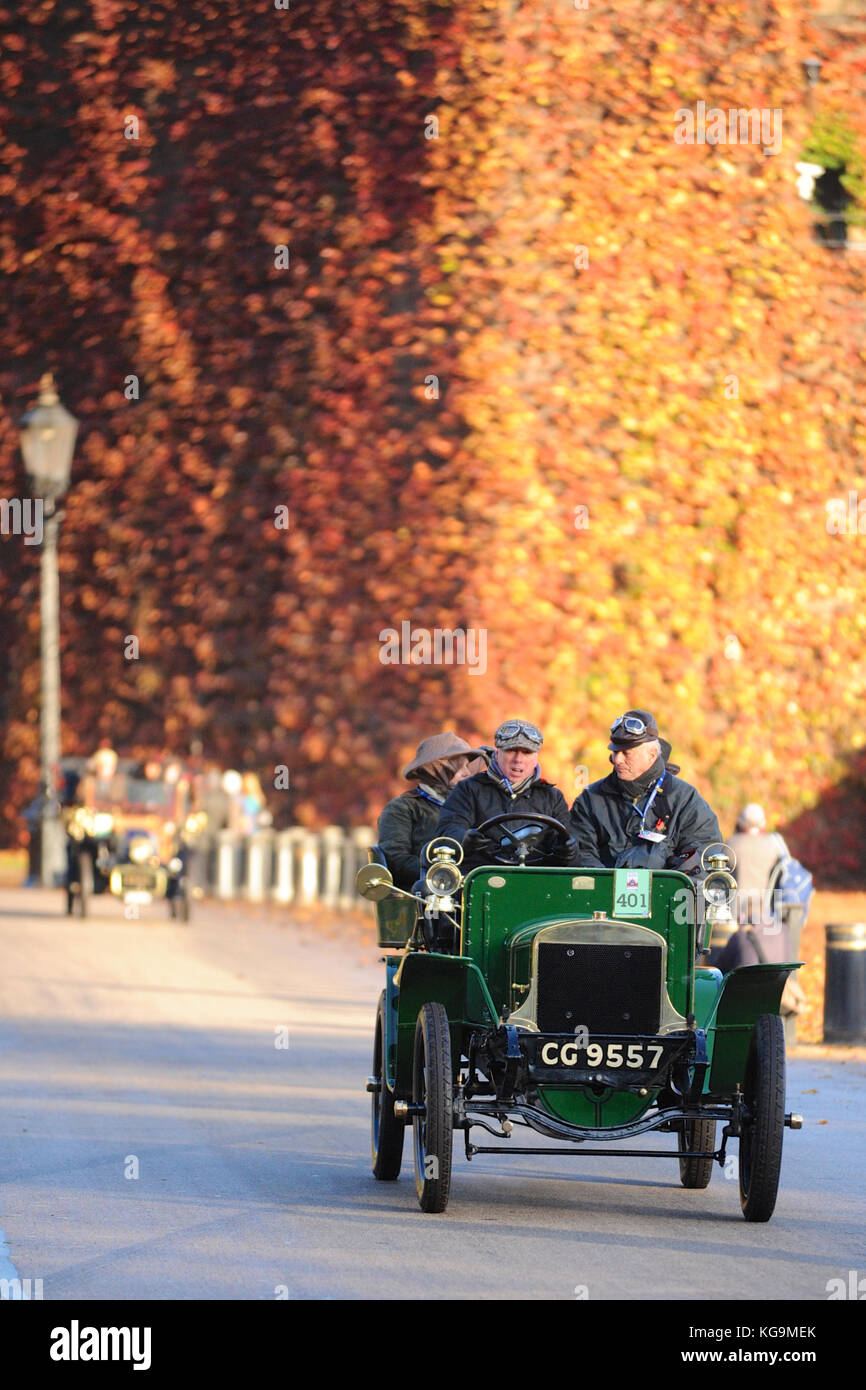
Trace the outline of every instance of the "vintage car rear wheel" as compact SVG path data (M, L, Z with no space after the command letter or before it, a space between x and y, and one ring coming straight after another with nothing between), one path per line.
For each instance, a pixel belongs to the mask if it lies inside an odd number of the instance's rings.
M377 1007L373 1064L373 1076L378 1080L380 1089L372 1093L372 1115L371 1138L372 1172L378 1180L392 1181L398 1177L401 1167L405 1133L405 1122L394 1116L394 1094L386 1085L384 1058L385 1014L386 996L383 990Z
M784 1127L785 1081L785 1049L783 1024L779 1015L761 1015L754 1026L747 1061L743 1092L748 1114L744 1120L739 1142L739 1178L741 1205L746 1221L769 1221L775 1207L780 1173Z
M452 1160L453 1120L452 1072L450 1038L447 1014L443 1005L437 1002L424 1004L419 1014L415 1034L413 1069L413 1103L425 1106L425 1114L413 1116L415 1174L416 1188L421 1209L428 1213L444 1212L449 1197Z
M712 1119L701 1120L685 1121L678 1135L678 1146L680 1151L716 1149L716 1121ZM685 1188L698 1189L706 1188L711 1180L714 1158L680 1158L679 1162L681 1183Z
M79 874L75 899L75 911L79 917L85 918L88 912L89 900L94 890L94 876L93 859L89 853L83 851L80 856L79 863Z
M169 915L171 919L180 920L187 924L190 920L191 914L191 891L188 886L183 888L168 899Z

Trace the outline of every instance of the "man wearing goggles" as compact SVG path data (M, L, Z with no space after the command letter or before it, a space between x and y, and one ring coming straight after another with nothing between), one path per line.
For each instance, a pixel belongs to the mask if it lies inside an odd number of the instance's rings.
M495 862L506 862L508 836L500 842L494 829L490 839L478 835L477 828L491 818L506 813L526 813L526 827L531 826L533 814L551 817L565 826L565 833L545 851L540 842L525 861L577 865L575 840L567 835L569 825L567 804L560 790L542 778L538 763L543 737L538 727L526 720L511 719L501 724L495 733L495 748L487 750L492 754L487 768L463 781L451 792L442 809L435 837L448 836L459 841L464 848L464 870ZM519 836L521 829L520 822L511 822L506 829Z
M572 804L571 826L578 845L578 863L583 867L675 868L695 876L700 874L700 854L706 846L722 839L717 817L693 786L675 776L680 768L668 762L672 746L660 736L655 719L647 710L633 709L616 719L611 726L609 748L614 772L585 788Z

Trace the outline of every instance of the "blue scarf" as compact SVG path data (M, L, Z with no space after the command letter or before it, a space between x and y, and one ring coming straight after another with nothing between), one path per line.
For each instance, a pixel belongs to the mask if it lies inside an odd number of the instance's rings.
M487 770L492 779L512 796L517 794L540 779L540 769L537 764L532 773L516 785L512 785L493 757Z

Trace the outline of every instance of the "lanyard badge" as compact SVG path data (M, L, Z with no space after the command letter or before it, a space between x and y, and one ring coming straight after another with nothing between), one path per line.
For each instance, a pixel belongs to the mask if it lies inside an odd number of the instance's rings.
M666 840L666 835L663 829L658 829L664 824L659 818L656 823L656 829L652 830L645 829L647 817L664 779L665 773L662 773L651 792L641 817L640 829L638 833L638 838L648 841L657 843Z

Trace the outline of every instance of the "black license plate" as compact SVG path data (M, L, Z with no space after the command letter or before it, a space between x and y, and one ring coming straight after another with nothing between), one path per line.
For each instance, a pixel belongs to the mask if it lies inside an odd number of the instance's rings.
M151 871L131 870L125 868L121 869L121 880L123 891L143 891L153 893L157 892L158 882L158 876Z
M690 1050L690 1040L681 1036L670 1038L609 1036L583 1037L560 1035L556 1036L535 1036L521 1040L528 1055L531 1075L537 1080L588 1080L604 1078L605 1084L616 1084L620 1078L627 1085L638 1078L651 1081L656 1076L660 1085L671 1061Z

